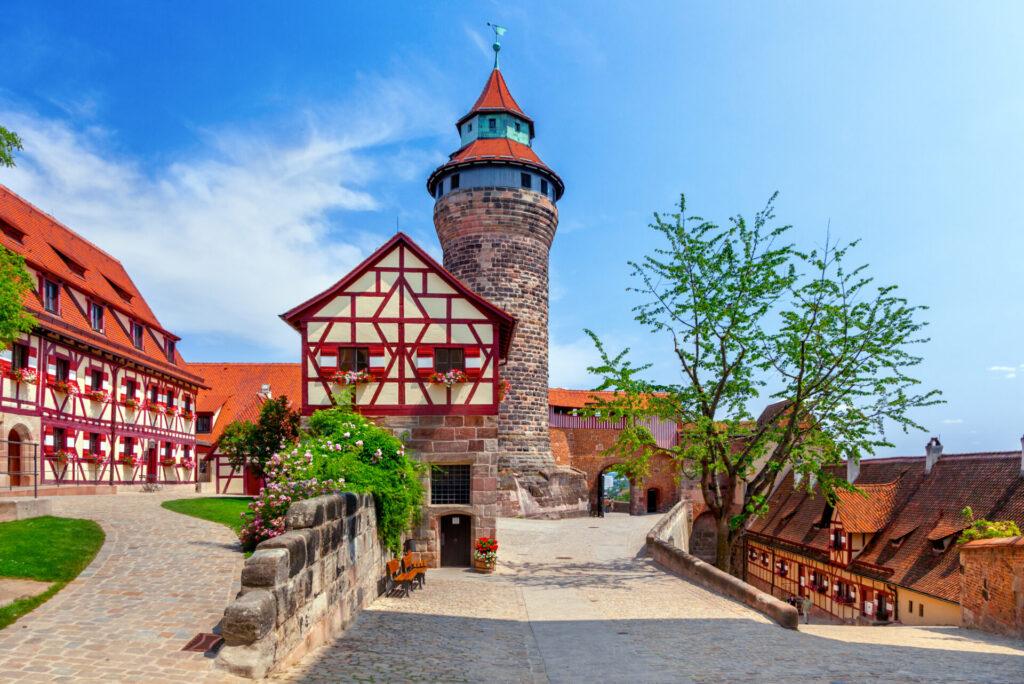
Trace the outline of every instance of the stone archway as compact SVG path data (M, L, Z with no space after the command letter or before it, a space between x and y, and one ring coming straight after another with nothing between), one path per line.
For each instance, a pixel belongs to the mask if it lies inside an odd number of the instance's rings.
M31 441L31 431L20 423L12 427L5 437L4 461L1 469L6 473L3 477L4 485L15 487L32 485L34 469L35 446Z
M610 506L605 488L605 477L609 471L615 470L617 466L622 465L621 459L603 463L589 484L590 511L592 516L603 517L604 513L612 511ZM637 493L635 483L629 480L629 496L628 513L634 514Z

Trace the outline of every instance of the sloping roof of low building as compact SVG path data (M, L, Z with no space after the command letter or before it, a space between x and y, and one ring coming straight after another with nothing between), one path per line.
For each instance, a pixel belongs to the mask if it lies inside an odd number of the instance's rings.
M41 327L163 372L193 384L202 380L190 373L176 348L172 363L153 338L145 338L142 350L136 348L130 336L109 310L115 310L176 340L180 339L163 328L120 261L0 184L0 245L22 255L30 269L41 271L54 280L63 283L107 308L102 332L93 329L87 312L62 286L57 315L46 311L39 290L27 293L23 305L36 316Z
M851 533L876 533L887 525L892 516L899 487L898 480L888 483L859 485L860 492L838 491L836 510L843 524L844 530Z
M886 500L868 513L857 511L852 517L866 527L877 527L881 517L879 512L891 507L889 519L874 535L863 551L852 563L852 570L950 601L959 601L958 551L954 543L944 550L935 543L963 529L961 510L970 505L976 518L1011 520L1024 525L1024 478L1020 477L1021 451L941 455L929 475L925 475L925 457L870 459L862 460L856 485ZM821 527L826 500L817 485L810 493L805 487L793 488L793 473L788 473L769 501L769 514L751 524L750 532L800 546L814 553L827 554L828 526ZM831 467L833 476L844 477L844 466ZM847 496L842 494L837 505L842 507ZM847 504L857 499L849 497Z
M218 414L209 434L197 436L214 445L223 433L225 427L232 422L239 420L254 422L259 418L260 409L267 398L262 392L263 384L270 384L271 397L287 396L293 405L301 405L301 366L297 363L193 363L188 366L193 372L203 377L208 388L200 391L197 397L197 412Z

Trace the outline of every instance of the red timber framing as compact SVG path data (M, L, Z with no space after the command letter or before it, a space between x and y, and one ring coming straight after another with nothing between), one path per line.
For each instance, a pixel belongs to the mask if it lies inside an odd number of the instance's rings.
M785 549L776 548L768 543L759 541L758 536L747 536L744 546L744 579L753 586L784 600L791 598L810 598L814 607L842 621L851 622L859 618L885 622L897 619L897 587L885 581L865 576L847 567L842 567ZM876 568L883 574L886 568Z
M40 484L129 484L149 481L164 484L196 482L195 460L194 405L200 379L184 372L180 378L118 357L47 330L37 329L16 342L29 350L27 368L38 370L35 383L20 381L13 371L13 354L0 355L0 409L11 423L37 427L31 430L40 443ZM162 401L150 412L146 400L148 388L157 388ZM157 452L157 468L150 468L146 459L154 448ZM128 396L128 384L135 383L135 392Z
M468 289L408 237L400 232L333 287L280 316L302 335L302 412L306 415L331 405L331 396L338 384L330 378L340 371L340 358L366 357L365 368L373 379L356 387L355 401L361 412L368 415L456 414L478 415L497 414L499 365L506 358L515 327L515 319ZM445 370L439 360L457 358L468 379L450 386L429 381L435 371Z

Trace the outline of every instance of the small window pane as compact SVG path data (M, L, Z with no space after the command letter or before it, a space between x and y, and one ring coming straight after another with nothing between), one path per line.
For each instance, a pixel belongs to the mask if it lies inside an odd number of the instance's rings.
M435 351L435 371L439 373L444 373L453 370L464 370L464 353L462 348L437 348Z
M100 451L100 438L99 434L95 433L90 433L90 443L89 450L92 455L98 455Z
M92 304L91 309L91 319L92 329L96 331L102 331L103 327L103 307L97 304Z
M543 179L541 179L540 184L540 190L542 194L547 195L548 193L548 184L547 180Z
M431 504L470 504L470 465L449 465L447 466L433 466L431 470Z
M490 119L489 120L489 129L494 130L496 129L496 119L492 118Z
M69 361L66 359L57 359L55 364L56 376L56 381L67 381L69 377Z
M91 381L90 385L92 390L97 391L102 389L102 372L98 370L92 370L90 376L91 374Z
M136 323L133 327L133 331L134 343L137 348L142 349L143 347L144 329L141 324Z
M44 281L44 304L47 311L53 313L57 313L59 297L59 289L56 283L49 281Z
M29 348L27 345L17 344L12 345L12 364L14 369L22 369L28 367Z
M521 173L521 185L523 188L530 189L532 186L532 179L531 175L526 173Z
M451 190L459 189L460 185L460 178L459 174L453 174L451 177Z
M339 369L342 371L358 371L368 368L368 348L339 348Z
M196 417L196 433L211 433L211 428L212 416L208 414L201 414Z

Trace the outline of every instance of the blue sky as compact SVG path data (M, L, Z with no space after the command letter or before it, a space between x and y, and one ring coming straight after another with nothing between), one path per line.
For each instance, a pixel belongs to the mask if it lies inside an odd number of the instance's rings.
M594 355L581 330L591 326L614 348L628 346L655 363L660 378L677 375L665 340L651 336L631 320L626 259L639 258L657 244L646 226L653 210L670 211L682 191L695 213L722 221L738 211L751 216L776 189L778 220L793 224L799 245L821 245L828 224L834 238L863 240L856 256L881 282L895 282L912 302L930 306L921 379L944 392L947 404L914 414L952 452L1016 449L1023 429L1024 325L1018 312L1024 273L1020 205L1024 148L1024 53L1018 44L1024 6L999 3L648 3L642 13L628 3L422 3L373 7L373 3L7 3L0 45L0 123L21 132L26 146L16 170L0 170L0 181L120 258L164 324L184 337L180 348L189 360L295 360L299 339L276 316L336 280L395 231L395 223L439 257L424 179L458 144L453 122L473 103L490 69L488 20L510 27L503 39L502 70L519 104L537 121L536 151L567 183L551 264L552 385L591 387L585 368ZM893 435L899 454L922 454L927 434Z

